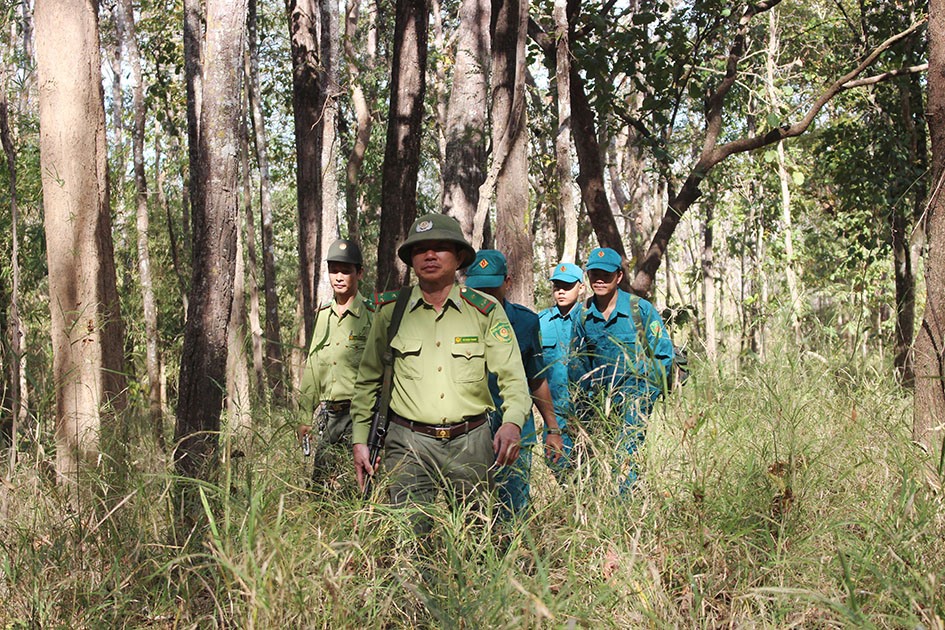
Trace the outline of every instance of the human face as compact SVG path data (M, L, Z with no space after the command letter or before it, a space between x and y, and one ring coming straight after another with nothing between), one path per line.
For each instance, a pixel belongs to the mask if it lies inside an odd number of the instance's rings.
M337 301L343 301L357 293L360 281L363 276L363 270L351 263L329 261L328 266L329 281Z
M552 295L555 303L564 314L578 301L583 287L583 283L577 281L573 282L567 282L556 280L551 282L553 286Z
M619 270L612 272L596 269L587 271L587 273L591 288L596 297L610 297L616 292L619 284L623 277L623 272Z
M422 241L413 246L411 253L411 264L421 284L437 288L454 282L460 263L456 245L451 242L435 240L437 241Z

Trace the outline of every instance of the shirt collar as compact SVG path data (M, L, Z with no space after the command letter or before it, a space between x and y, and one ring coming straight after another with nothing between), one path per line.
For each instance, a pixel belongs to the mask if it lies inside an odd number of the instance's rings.
M364 309L364 299L359 291L355 296L353 302L344 313L339 316L338 313L338 305L334 298L332 300L332 310L336 316L343 317L349 314L359 319Z
M612 315L615 314L618 316L631 316L631 302L629 293L618 288L617 293L617 301ZM597 305L596 299L590 299L590 305L587 309L588 315L598 319L603 320L604 318Z

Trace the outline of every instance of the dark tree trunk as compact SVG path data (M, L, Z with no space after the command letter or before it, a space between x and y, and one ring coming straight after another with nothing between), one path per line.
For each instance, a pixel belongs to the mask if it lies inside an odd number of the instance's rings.
M247 26L248 37L246 73L248 100L254 135L257 163L259 170L263 275L265 304L265 345L268 382L274 401L282 403L285 399L286 391L284 379L285 372L283 356L277 287L272 203L266 132L259 97L258 56L256 37L256 0L249 0Z
M382 197L376 287L380 290L402 286L407 280L407 269L397 257L396 251L417 213L416 192L419 168L420 148L427 55L428 11L424 0L397 0L387 135L382 180Z
M286 0L291 45L293 72L293 103L296 155L297 204L299 221L299 256L301 295L306 347L310 343L316 310L318 273L322 256L319 239L321 224L321 140L320 113L324 100L319 81L318 4L311 0Z
M190 165L196 186L195 207L203 210L194 214L194 266L189 313L182 348L175 441L178 445L175 465L183 477L209 478L216 467L220 416L226 384L227 334L231 313L237 242L238 190L238 166L239 126L241 109L240 86L242 52L247 0L207 0L207 16L206 63L204 68L202 108L199 124L199 163Z

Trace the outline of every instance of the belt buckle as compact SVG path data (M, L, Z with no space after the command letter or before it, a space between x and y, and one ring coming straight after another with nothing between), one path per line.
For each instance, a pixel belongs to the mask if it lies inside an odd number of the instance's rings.
M440 427L435 429L435 437L439 439L448 439L451 432L449 428Z

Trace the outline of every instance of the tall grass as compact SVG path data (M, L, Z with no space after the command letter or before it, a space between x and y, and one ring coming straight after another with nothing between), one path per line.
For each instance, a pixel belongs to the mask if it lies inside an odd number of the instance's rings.
M910 441L911 399L894 386L886 366L863 364L849 367L786 347L765 362L736 369L697 363L686 387L660 404L650 420L639 482L630 499L619 498L609 474L592 474L583 468L561 488L536 456L533 472L533 509L527 520L514 526L489 526L491 514L455 513L440 504L427 509L436 524L431 538L421 541L412 536L409 511L361 502L343 489L309 491L307 471L285 414L264 420L247 457L228 461L221 483L199 487L203 507L196 532L181 531L174 523L171 488L176 481L144 436L129 446L132 469L83 480L91 489L78 499L40 474L41 465L26 462L3 488L5 510L0 538L0 620L5 628L59 627L246 628L762 627L945 627L944 509L938 483L928 477L925 456Z

